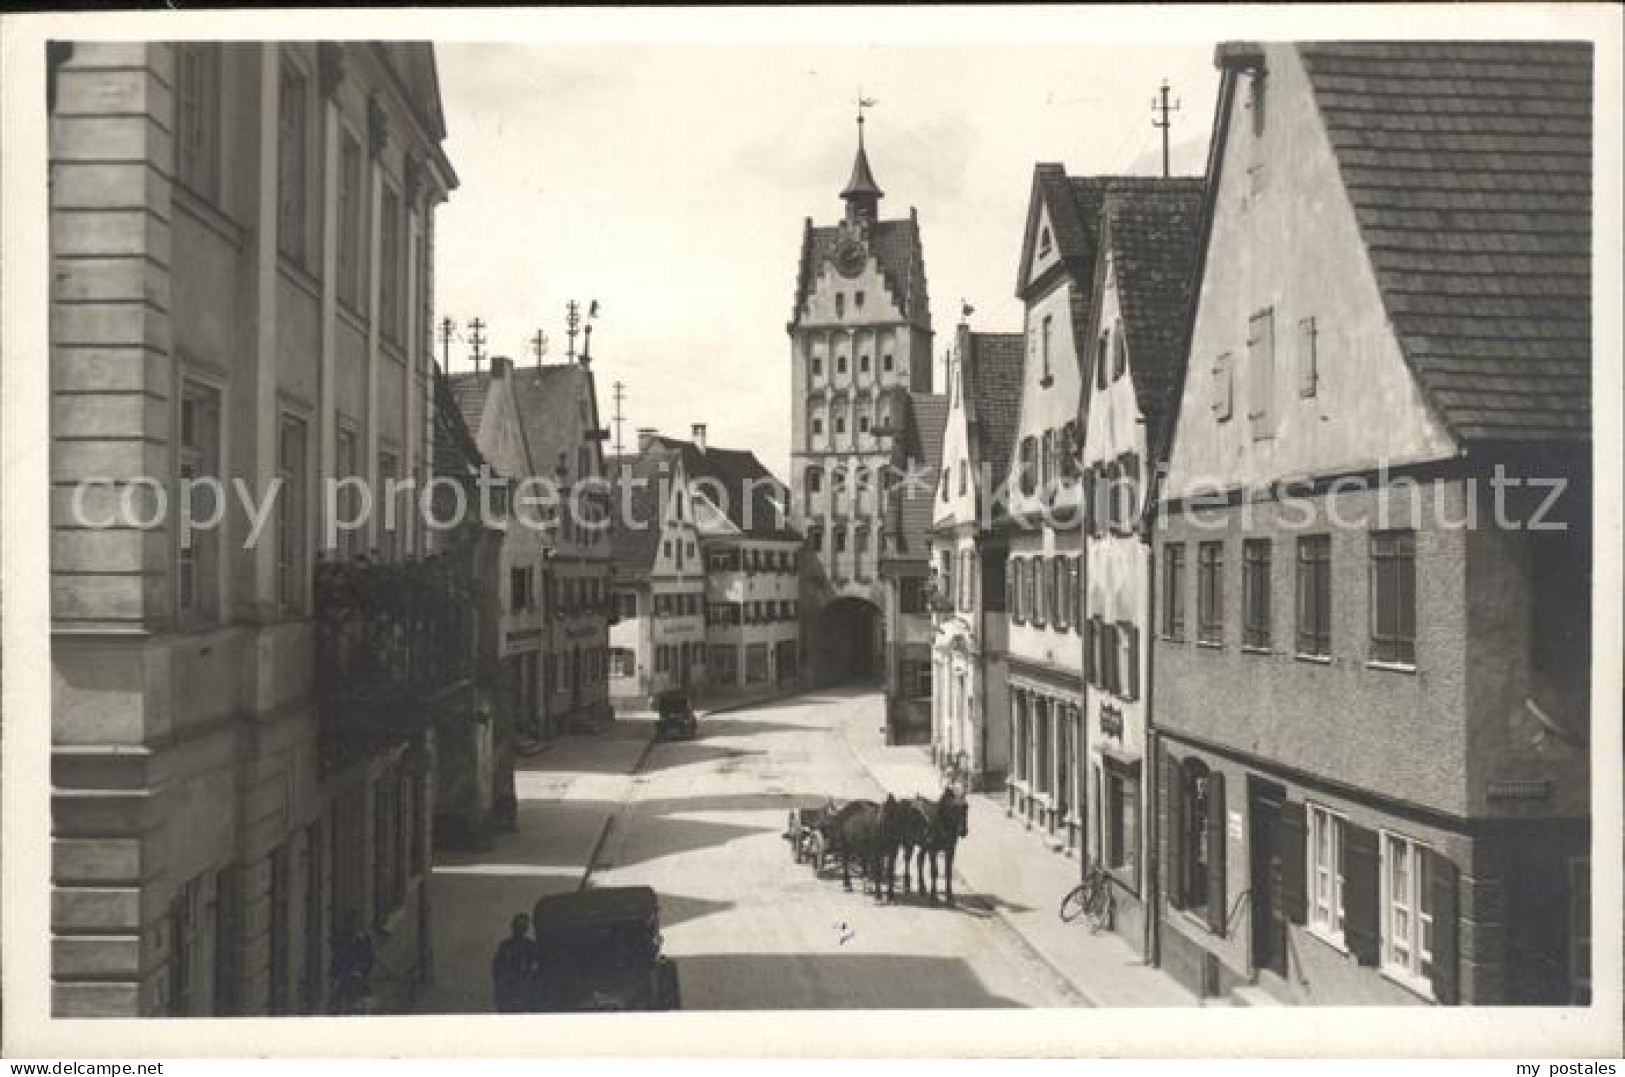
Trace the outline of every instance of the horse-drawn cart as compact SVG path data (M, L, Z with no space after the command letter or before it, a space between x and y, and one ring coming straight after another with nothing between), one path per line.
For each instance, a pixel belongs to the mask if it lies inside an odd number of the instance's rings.
M821 873L825 867L828 845L822 825L835 815L839 806L835 801L830 800L821 806L791 809L788 816L787 827L783 837L789 842L792 858L797 863L811 862L816 873Z

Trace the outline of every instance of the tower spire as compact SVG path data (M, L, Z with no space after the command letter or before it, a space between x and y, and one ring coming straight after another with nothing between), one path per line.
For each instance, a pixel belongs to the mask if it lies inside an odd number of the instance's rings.
M850 222L864 221L874 222L878 215L878 200L884 196L874 177L867 158L864 137L865 116L862 111L877 104L874 99L864 97L860 90L857 101L858 148L850 178L840 197L847 202L846 219Z

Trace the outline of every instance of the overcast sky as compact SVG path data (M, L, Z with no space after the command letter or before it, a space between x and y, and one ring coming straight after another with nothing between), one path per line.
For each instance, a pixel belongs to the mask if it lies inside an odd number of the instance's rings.
M565 356L564 309L569 298L600 301L593 348L604 423L611 425L613 382L626 383L624 442L642 425L686 438L691 422L707 422L711 444L753 449L781 479L789 479L788 322L803 220L836 221L856 144L854 99L859 90L877 101L867 122L867 146L888 218L919 209L938 359L951 342L962 296L977 308L971 324L984 331L1020 329L1022 308L1012 293L1034 162L1061 161L1072 174L1157 173L1161 152L1150 104L1164 76L1181 104L1173 130L1175 174L1200 174L1204 165L1218 81L1209 41L1182 46L1116 46L602 43L498 45L444 44L436 47L452 160L462 182L438 217L437 306L461 324L477 315L487 323L488 352L531 362L528 341L538 327L549 333L552 362ZM453 367L467 367L467 341L453 340Z

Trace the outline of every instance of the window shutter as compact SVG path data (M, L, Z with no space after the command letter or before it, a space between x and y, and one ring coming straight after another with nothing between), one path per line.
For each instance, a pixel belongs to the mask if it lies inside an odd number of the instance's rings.
M1217 420L1222 421L1230 419L1232 410L1231 375L1230 354L1226 353L1216 359L1212 368L1212 392L1210 406Z
M1085 641L1084 646L1085 678L1086 682L1092 685L1096 685L1096 658L1095 654L1096 632L1095 618L1090 617L1085 624Z
M1317 341L1316 320L1312 317L1300 319L1298 326L1298 389L1300 397L1312 397L1316 395L1318 387L1318 358L1316 349Z
M1226 823L1225 782L1223 773L1214 770L1208 776L1208 901L1207 914L1209 930L1224 938L1228 908L1226 885Z
M1305 924L1307 919L1307 832L1305 807L1302 803L1288 800L1280 806L1278 847L1280 858L1281 896L1281 911L1292 923Z
M1374 831L1346 823L1343 833L1343 890L1345 914L1345 941L1361 965L1376 966L1379 962L1379 915L1380 895L1378 836Z
M1267 309L1254 315L1249 326L1249 387L1249 405L1248 414L1254 438L1270 438L1274 432L1273 386L1274 382L1273 311Z
M1433 924L1431 981L1436 999L1441 1004L1454 1005L1459 1003L1458 966L1458 913L1459 871L1451 860L1431 850L1425 850L1424 855L1427 859L1431 876L1430 892L1422 897L1428 902Z
M1184 906L1184 887L1182 878L1185 838L1183 833L1184 819L1180 768L1177 761L1164 743L1161 747L1160 785L1158 790L1159 830L1162 836L1162 884L1164 897L1170 907L1179 908Z
M1137 626L1129 626L1127 630L1127 663L1126 678L1128 699L1135 700L1139 699L1140 683L1140 632Z

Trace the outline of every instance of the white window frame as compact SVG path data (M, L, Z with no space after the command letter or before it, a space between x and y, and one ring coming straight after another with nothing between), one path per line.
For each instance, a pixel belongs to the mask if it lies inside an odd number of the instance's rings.
M1384 974L1430 1000L1434 995L1430 977L1433 954L1424 941L1433 924L1433 912L1428 908L1429 886L1423 870L1430 847L1424 843L1400 833L1384 830L1379 832L1379 867L1380 889L1379 941L1380 967ZM1408 858L1409 870L1404 894L1395 893L1393 851L1403 847ZM1395 926L1396 914L1402 911L1406 914L1409 927L1403 939Z
M1305 804L1307 846L1305 858L1306 873L1307 923L1311 932L1340 950L1347 951L1345 931L1346 913L1344 898L1345 882L1342 873L1342 853L1347 821L1344 816L1320 804L1311 801ZM1326 833L1330 834L1327 856L1321 857L1321 836Z

